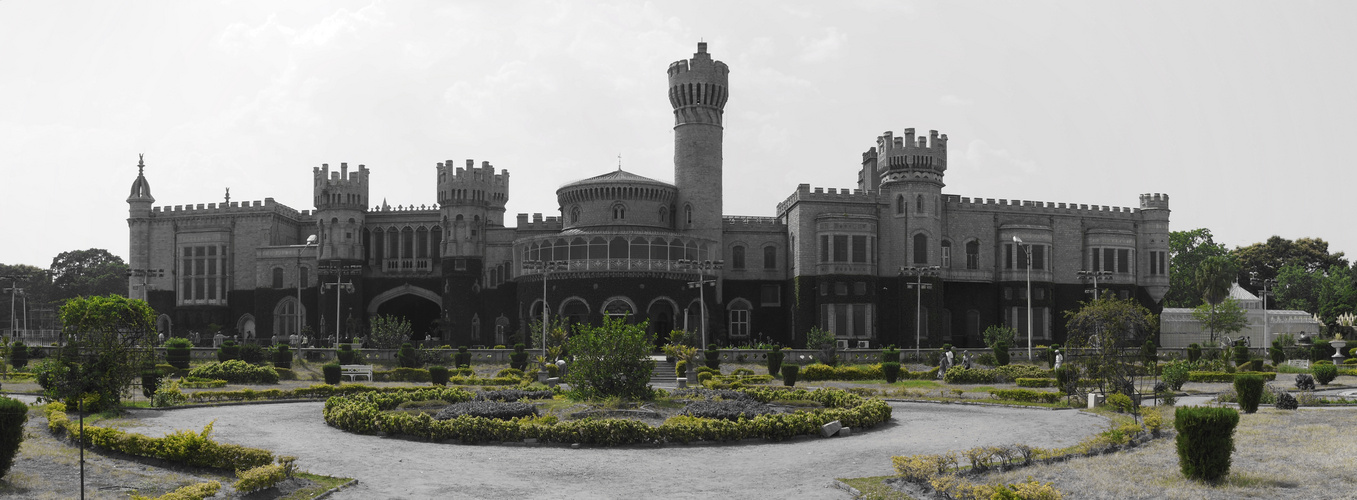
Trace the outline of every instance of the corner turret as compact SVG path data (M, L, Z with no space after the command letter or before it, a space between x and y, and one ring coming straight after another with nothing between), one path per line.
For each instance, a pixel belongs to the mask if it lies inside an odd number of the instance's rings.
M152 206L155 200L151 193L149 183L144 175L144 154L139 154L138 171L138 175L131 187L129 196L126 201L129 205L129 217L148 217L152 210Z
M947 164L947 135L931 129L927 138L920 136L915 138L915 128L905 128L903 137L895 137L889 130L878 137L878 143L875 149L879 160L873 164L880 177L880 184L908 181L924 181L934 183L939 187L943 186L943 177Z
M508 198L510 175L506 169L498 173L489 161L482 161L478 168L474 159L466 159L464 168L458 166L452 159L436 164L437 178L437 191L442 225L446 236L442 241L441 254L445 257L482 257L485 238L485 228L489 226L502 226Z
M359 235L364 223L369 197L369 171L365 165L359 165L358 171L349 173L347 163L341 163L339 172L331 172L328 164L313 168L315 211L320 239L319 260L362 260L363 250Z

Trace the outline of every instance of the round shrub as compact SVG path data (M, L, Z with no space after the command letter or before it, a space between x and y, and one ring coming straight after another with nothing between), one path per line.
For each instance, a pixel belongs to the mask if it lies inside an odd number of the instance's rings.
M681 378L685 378L687 375L687 370L688 360L678 360L675 365L675 369L676 377Z
M1077 385L1079 373L1073 366L1063 366L1055 370L1057 384L1057 388L1062 392L1068 395L1074 394L1077 390Z
M523 370L510 367L503 369L496 373L496 377L502 378L507 377L518 378L522 378L524 374ZM430 371L432 375L432 367Z
M286 344L279 344L273 352L272 355L272 361L275 367L286 369L291 369L292 354L288 345Z
M0 477L5 476L12 466L24 437L24 425L27 420L28 407L23 402L6 397L0 396Z
M1280 391L1276 391L1276 396L1275 409L1294 410L1298 409L1299 405L1297 398L1286 392L1278 390Z
M1317 363L1312 366L1312 372L1315 380L1321 385L1327 385L1335 379L1337 375L1337 367L1332 364L1321 364Z
M1007 342L998 342L994 348L994 353L997 366L1004 366L1009 364L1010 360L1009 346Z
M240 347L235 341L227 340L222 343L217 352L218 361L223 362L231 360L239 360L241 352Z
M1236 376L1234 380L1234 387L1238 395L1240 408L1245 413L1256 413L1261 399L1264 386L1264 381L1262 377L1255 375L1245 375L1241 374Z
M322 370L324 378L326 384L337 385L340 383L342 370L341 365L337 363L330 363L322 366Z
M521 371L526 370L529 355L525 350L526 346L522 343L518 343L514 345L514 352L510 354L510 367Z
M1215 483L1228 475L1231 459L1231 455L1234 450L1233 433L1239 421L1239 414L1235 409L1225 408L1187 406L1176 408L1174 425L1178 434L1175 440L1182 474L1187 478Z
M789 387L794 386L800 369L799 365L783 365L781 369L784 385Z
M445 386L449 379L449 372L448 367L436 365L428 368L428 372L430 377L430 381L435 385ZM504 369L508 371L512 369ZM521 370L520 372L519 371L521 377Z
M898 379L901 366L899 362L883 362L881 365L884 377L887 383L895 383ZM898 353L897 358L898 360Z
M355 360L358 353L351 348L351 344L347 343L342 343L336 353L339 364L346 365L355 364Z
M720 351L713 346L707 349L704 353L706 366L713 369L719 369L720 363Z
M191 369L188 376L201 378L225 380L230 383L278 383L279 375L273 368L253 365L241 360L229 360L224 362L210 363Z
M1107 396L1106 400L1106 404L1120 413L1132 413L1134 410L1134 401L1127 395L1119 393L1112 393Z
M143 370L141 375L142 389L143 395L148 398L152 398L159 387L161 375L159 371L154 369L150 369L148 370Z
M400 367L409 368L420 368L421 366L418 351L409 342L401 344L397 354L397 360Z
M1295 376L1295 385L1298 389L1306 391L1314 391L1316 386L1315 382L1315 378L1309 374L1302 373Z
M21 341L16 341L11 345L10 356L12 366L17 370L25 367L29 359L29 357L26 345Z
M1199 344L1193 343L1188 346L1186 353L1189 362L1194 362L1200 359L1202 354L1202 350Z
M457 368L468 367L471 365L472 356L469 352L467 346L458 346L458 352L454 354L454 364Z
M881 355L881 359L880 357L882 363L900 363L900 352L893 348L882 350Z
M697 378L699 383L704 383L711 380L712 376L712 373L708 371L699 372Z
M775 376L780 372L785 353L781 349L774 347L767 352L767 366L769 374Z
M1162 368L1162 375L1163 381L1167 384L1169 389L1174 391L1181 390L1182 387L1189 379L1191 369L1187 363L1175 362L1171 362Z
M265 357L263 348L258 344L246 344L239 347L239 359L248 363L258 365L264 362Z
M165 346L167 363L181 370L185 370L189 369L191 358L191 352L193 345L188 339L177 337L166 341Z

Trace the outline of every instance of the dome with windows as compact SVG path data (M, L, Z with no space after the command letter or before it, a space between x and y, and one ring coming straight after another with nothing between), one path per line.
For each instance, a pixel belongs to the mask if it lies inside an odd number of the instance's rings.
M562 210L563 224L565 229L608 226L613 228L627 226L662 229L673 229L673 203L677 196L677 188L671 184L620 170L570 183L557 190L558 203Z

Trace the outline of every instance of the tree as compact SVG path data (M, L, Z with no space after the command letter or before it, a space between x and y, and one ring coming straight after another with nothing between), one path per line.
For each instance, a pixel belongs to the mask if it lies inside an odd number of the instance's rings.
M837 364L837 345L836 338L833 332L821 329L817 326L813 326L807 333L807 349L815 349L818 351L816 355L819 362L833 366Z
M1230 252L1222 245L1214 242L1212 232L1205 227L1186 231L1174 231L1170 233L1170 265L1170 287L1165 297L1165 307L1174 307L1187 308L1194 307L1202 303L1202 292L1195 282L1195 271L1206 258L1225 256Z
M50 399L69 400L78 397L89 400L88 395L98 395L92 407L83 408L87 411L118 406L123 391L141 371L143 365L154 361L151 341L154 335L154 311L142 300L131 300L118 295L79 297L69 300L61 307L59 315L63 325L66 344L55 359L49 360L40 371L39 380Z
M1276 290L1277 303L1283 308L1304 311L1318 314L1325 323L1332 323L1339 316L1345 313L1352 312L1357 304L1357 288L1353 284L1352 269L1346 266L1334 265L1326 270L1315 272L1309 271L1299 264L1291 263L1281 268L1278 274Z
M128 265L119 257L103 249L91 249L63 252L53 259L50 269L54 277L53 283L54 289L50 299L55 301L79 297L89 297L109 295L126 295L128 288Z
M1203 327L1212 332L1210 342L1215 343L1215 333L1218 332L1226 334L1240 332L1247 324L1247 312L1234 298L1227 298L1218 305L1202 304L1193 309L1192 314L1195 320L1201 323Z
M566 380L581 397L588 399L611 397L631 399L650 399L648 384L655 364L649 357L653 342L646 323L628 324L625 318L605 317L602 325L597 327L579 325L566 342L566 348L573 357L566 374Z
M1133 299L1116 299L1107 295L1103 298L1086 301L1079 310L1066 311L1068 337L1066 346L1089 349L1089 354L1078 358L1085 372L1090 379L1096 380L1102 393L1119 392L1126 394L1134 392L1132 380L1136 363L1126 361L1139 359L1139 347L1152 338L1158 328L1158 317Z
M1228 298L1233 287L1236 274L1236 268L1232 259L1226 255L1204 259L1196 271L1195 282L1198 288L1202 291L1203 299L1210 307L1213 316L1218 305ZM1215 331L1213 328L1210 332L1210 342L1215 343ZM1214 324L1214 319L1209 324Z
M996 345L1002 342L1010 346L1014 344L1014 340L1016 336L1016 329L1005 325L990 325L983 333L984 344L992 349L997 349Z
M1347 267L1349 263L1342 252L1332 254L1328 253L1328 243L1319 238L1301 238L1293 241L1273 235L1265 242L1237 248L1232 253L1238 266L1238 283L1253 292L1252 280L1278 279L1282 268L1289 264L1293 264L1308 272L1323 272L1336 265Z
M373 348L382 349L394 349L400 347L402 343L409 341L412 331L409 321L403 317L384 315L379 315L370 318L370 332L366 343Z
M27 307L32 308L48 303L52 288L49 276L46 270L34 266L21 264L13 265L0 264L0 275L11 279L0 279L0 288L8 288L15 287L22 290L22 295L17 295L16 301L22 303L26 302ZM10 292L6 292L0 296L6 303L0 310L0 328L8 329L11 324ZM24 315L21 307L13 310L13 314L19 320L12 324L22 325Z

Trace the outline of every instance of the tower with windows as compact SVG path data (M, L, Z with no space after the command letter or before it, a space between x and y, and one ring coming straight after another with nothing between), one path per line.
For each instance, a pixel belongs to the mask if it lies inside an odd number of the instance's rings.
M144 270L150 269L152 209L155 199L151 194L149 183L144 175L144 157L139 156L138 167L138 175L132 184L127 202L129 206L129 268ZM129 288L128 297L146 298L144 290L133 290L136 286L145 285L135 280L129 280Z
M712 241L721 241L722 201L722 182L723 114L728 95L728 68L726 64L712 59L704 42L699 42L697 51L691 59L673 62L668 67L669 98L675 115L674 136L674 174L678 195L675 207L671 212L675 218L675 228Z
M863 189L871 189L869 182L875 183L884 199L889 200L888 216L882 225L883 236L890 244L885 247L894 253L882 256L882 262L896 266L940 266L944 263L943 244L942 189L944 185L943 178L947 165L947 136L931 129L928 136L916 136L914 128L906 128L903 137L897 137L888 131L879 137L877 146L865 153L860 184Z
M363 259L363 250L360 235L369 199L369 171L365 165L359 165L357 171L350 173L346 163L341 163L339 171L333 173L327 163L313 169L314 183L313 187L315 212L320 249L319 261L335 260L355 261Z
M451 160L437 164L437 185L441 224L445 235L440 250L443 257L484 257L486 227L502 227L509 191L509 173L506 169L496 173L495 168L486 160L478 168L473 160L467 159L464 167L459 167Z

